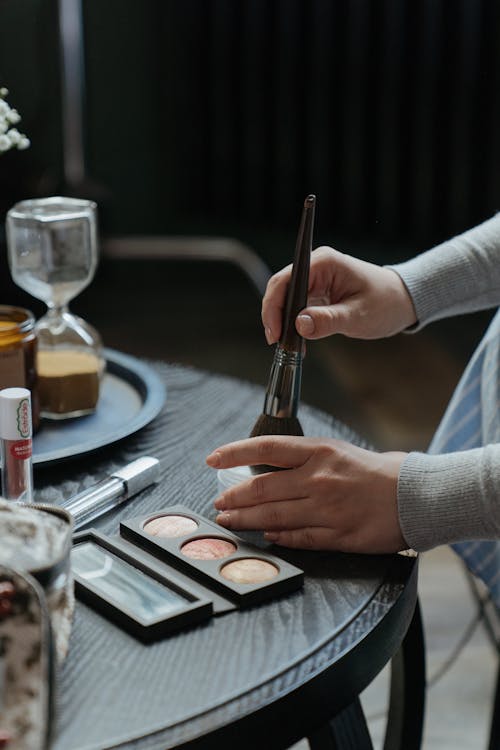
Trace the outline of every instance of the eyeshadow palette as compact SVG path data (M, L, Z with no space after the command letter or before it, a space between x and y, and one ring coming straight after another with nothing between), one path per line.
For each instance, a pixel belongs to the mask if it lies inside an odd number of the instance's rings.
M133 548L129 552L121 545L95 531L89 531L74 535L71 555L71 565L75 580L76 594L84 601L142 641L149 642L159 639L183 627L195 625L211 617L213 610L212 601L190 585L185 576L181 578L167 568L160 571L157 566L149 566L135 554Z
M297 589L303 584L303 571L296 567L266 552L183 506L173 506L148 515L121 522L120 533L124 538L148 551L158 558L181 570L210 589L214 590L236 603L238 607L252 606Z

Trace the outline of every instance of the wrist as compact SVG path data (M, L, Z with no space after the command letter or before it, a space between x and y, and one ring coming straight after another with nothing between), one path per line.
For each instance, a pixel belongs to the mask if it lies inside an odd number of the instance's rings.
M392 303L394 311L397 311L397 321L400 332L417 324L418 320L414 304L411 296L401 276L393 268L386 268L389 275L390 284L393 297Z

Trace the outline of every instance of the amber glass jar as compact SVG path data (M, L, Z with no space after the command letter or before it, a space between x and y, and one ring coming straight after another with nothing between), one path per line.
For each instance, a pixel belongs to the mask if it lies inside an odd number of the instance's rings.
M36 365L37 337L35 331L35 319L33 313L26 309L5 305L0 305L0 389L12 387L24 387L31 391L33 431L38 428L40 420Z

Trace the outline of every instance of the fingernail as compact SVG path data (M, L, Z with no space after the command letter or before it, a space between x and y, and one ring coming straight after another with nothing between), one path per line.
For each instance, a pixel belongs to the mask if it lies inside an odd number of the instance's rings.
M298 332L303 335L310 335L314 333L315 327L314 322L311 316L307 315L299 315L297 319L297 324Z
M265 532L264 535L265 540L272 542L276 542L277 541L279 537L279 533L277 532Z
M229 526L230 524L230 514L227 512L223 512L219 514L218 514L215 520L220 525L224 526Z
M265 327L265 336L268 344L272 344L273 342L273 338L271 329L269 327Z
M207 456L206 461L207 464L214 468L220 466L221 460L221 456L220 452L217 452L217 451Z

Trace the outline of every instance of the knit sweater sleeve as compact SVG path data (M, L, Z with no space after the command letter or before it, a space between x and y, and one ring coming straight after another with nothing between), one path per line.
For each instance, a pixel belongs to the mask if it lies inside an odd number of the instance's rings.
M431 455L414 452L408 454L401 467L398 482L398 507L401 529L408 546L418 551L424 551L441 544L474 539L500 539L500 495L498 488L500 473L500 444L491 444L481 448L439 455Z
M495 307L500 304L500 212L493 217L472 229L441 244L404 263L389 266L400 276L406 286L413 301L417 316L418 324L410 330L418 330L431 321L459 314Z

